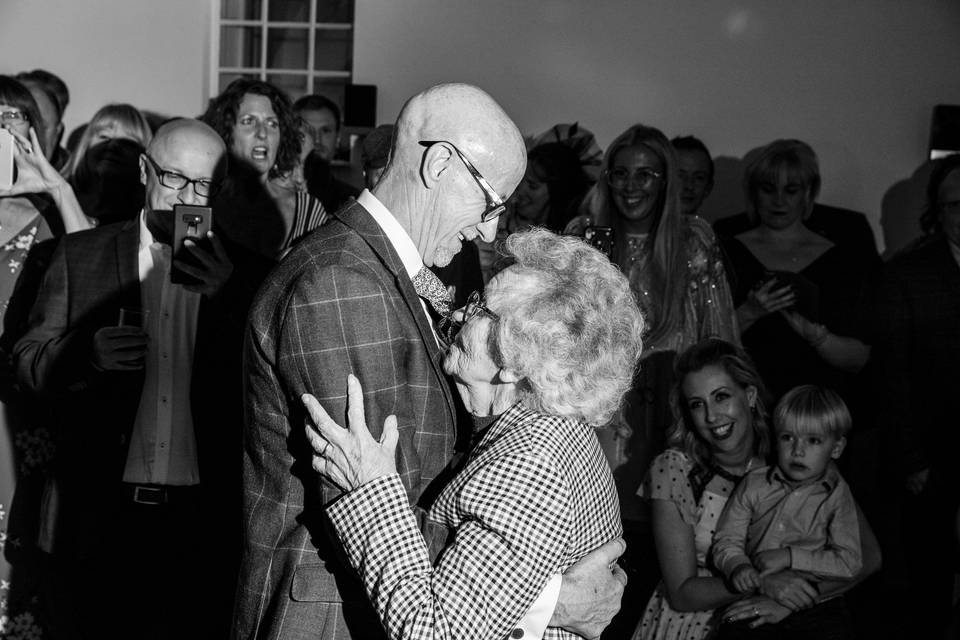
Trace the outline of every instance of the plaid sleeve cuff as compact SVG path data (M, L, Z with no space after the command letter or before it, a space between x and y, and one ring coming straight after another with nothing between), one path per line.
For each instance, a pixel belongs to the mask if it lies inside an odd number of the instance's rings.
M398 474L395 473L375 479L348 493L327 508L328 515L337 532L352 566L357 570L378 605L375 585L385 580L399 579L410 573L430 572L431 567L428 550L420 531L415 514L408 501L407 493ZM382 572L389 567L388 575Z
M414 528L418 527L407 498L407 494L399 475L394 473L372 480L345 494L338 500L327 507L327 512L345 546L366 538L372 528L385 526L408 518Z

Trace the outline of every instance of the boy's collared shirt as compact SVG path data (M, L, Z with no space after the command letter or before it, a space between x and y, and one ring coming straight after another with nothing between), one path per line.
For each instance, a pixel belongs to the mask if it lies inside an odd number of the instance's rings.
M853 578L863 566L857 510L851 491L832 461L821 479L800 484L790 482L775 465L758 469L745 476L728 501L718 524L713 549L714 564L729 577L738 566L747 563L757 552L785 548L791 549L791 569L808 572L822 578Z

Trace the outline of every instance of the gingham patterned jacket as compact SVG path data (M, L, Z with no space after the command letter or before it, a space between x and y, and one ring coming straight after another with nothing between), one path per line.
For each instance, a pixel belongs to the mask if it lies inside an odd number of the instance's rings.
M234 637L247 639L366 638L382 636L382 630L358 581L324 520L323 506L340 494L310 468L310 450L303 433L304 415L299 395L309 390L334 417L344 421L347 373L354 373L364 386L366 418L376 433L387 415L396 414L400 428L398 467L408 501L417 502L451 459L455 437L455 416L452 395L440 368L440 353L429 322L399 258L380 228L361 205L352 203L334 215L334 219L302 240L270 275L251 310L244 355L245 380L244 483L244 548L236 602Z
M583 423L536 413L515 404L484 435L461 472L445 488L429 512L429 518L449 526L455 535L434 566L397 475L385 476L360 487L329 507L328 512L353 566L357 569L391 639L428 638L491 640L508 637L554 573L560 573L591 550L621 533L619 507L612 476L592 429ZM559 629L547 628L546 638L572 638L577 637Z

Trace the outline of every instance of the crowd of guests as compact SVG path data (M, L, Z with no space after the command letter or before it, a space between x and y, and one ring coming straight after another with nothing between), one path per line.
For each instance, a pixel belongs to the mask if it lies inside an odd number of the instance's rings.
M608 639L943 637L958 632L954 592L960 530L960 477L952 460L951 400L960 392L960 154L938 161L930 176L919 239L883 263L865 215L817 203L822 179L815 150L798 139L777 139L746 155L742 182L747 210L709 224L697 215L715 183L711 152L700 139L634 123L602 150L579 123L525 138L492 98L470 85L439 85L411 97L393 124L375 128L362 140L363 185L339 178L333 164L342 119L338 105L322 95L290 96L264 80L236 79L197 117L163 118L126 104L107 104L62 144L69 91L55 74L38 70L0 77L0 122L13 136L16 180L0 192L2 414L0 421L0 519L4 517L1 634L24 637L244 638L601 637ZM173 250L175 206L211 206L213 229ZM172 266L189 275L189 285L170 282Z

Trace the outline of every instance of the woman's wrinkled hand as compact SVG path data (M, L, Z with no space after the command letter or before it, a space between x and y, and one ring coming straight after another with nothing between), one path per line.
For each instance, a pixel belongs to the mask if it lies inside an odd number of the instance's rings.
M765 596L749 596L734 603L727 608L723 615L723 622L734 622L752 620L749 624L749 628L755 628L765 624L775 624L787 617L792 611L775 601Z
M355 376L349 375L347 381L347 411L348 425L346 429L334 422L312 394L302 394L301 399L308 413L305 428L307 439L314 451L312 467L345 491L349 491L377 478L396 472L396 449L398 441L397 419L393 414L386 418L379 442L374 439L366 426L361 385Z
M744 303L748 311L756 320L775 312L787 309L796 302L796 295L791 286L787 285L777 288L778 282L776 278L772 278L750 291Z
M809 344L815 348L819 347L826 339L829 332L825 325L813 322L802 315L794 311L780 311L781 314L791 328L795 332Z
M16 196L35 193L45 193L53 195L54 191L66 185L66 181L49 162L44 155L35 130L32 126L29 132L29 139L14 131L10 130L15 140L14 149L14 160L18 173L16 182L8 188L0 190L0 196Z

